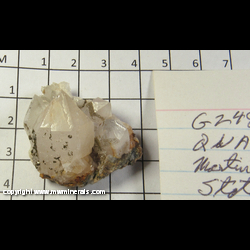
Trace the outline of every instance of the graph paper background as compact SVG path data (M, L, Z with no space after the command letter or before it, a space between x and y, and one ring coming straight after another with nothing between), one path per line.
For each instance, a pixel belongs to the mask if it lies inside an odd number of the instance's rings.
M144 149L143 158L133 166L128 166L122 170L118 170L110 176L95 184L84 187L90 190L106 190L106 195L25 195L11 196L0 193L0 199L88 199L160 199L158 147L155 112L153 87L150 83L151 69L162 69L162 60L168 60L168 51L108 50L19 50L10 51L0 50L0 103L1 107L0 116L0 135L1 139L0 146L0 190L8 190L31 189L46 190L67 189L49 181L40 178L39 174L30 161L28 156L29 142L23 127L23 119L34 94L41 94L40 87L56 82L66 81L70 83L73 94L85 98L93 98L100 97L111 102L114 114L132 126Z
M94 199L114 200L121 199L134 199L145 200L160 199L159 166L158 145L154 95L153 86L151 80L151 70L215 70L250 69L250 51L213 50L215 51L198 50L56 50L0 50L0 139L0 199L69 199L73 200ZM30 102L34 94L41 94L40 90L42 86L61 81L68 81L71 85L72 93L83 98L91 98L100 97L111 102L113 111L118 117L131 125L140 141L143 148L143 158L134 165L115 172L108 177L93 185L89 185L84 188L91 190L96 189L106 190L106 195L40 195L12 196L3 194L2 190L34 189L45 190L67 189L51 182L40 178L39 174L30 161L28 156L29 142L23 127L23 120Z

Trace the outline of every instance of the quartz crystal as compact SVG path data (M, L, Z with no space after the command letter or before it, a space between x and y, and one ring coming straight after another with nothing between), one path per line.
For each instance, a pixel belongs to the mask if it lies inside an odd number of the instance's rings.
M25 117L24 123L24 127L29 139L31 146L29 153L32 162L40 173L40 177L48 179L62 185L70 187L79 186L84 186L90 183L94 183L108 175L115 170L132 164L141 157L142 151L138 140L135 136L130 126L113 115L111 109L111 104L107 101L97 98L93 100L84 100L78 97L73 97L70 92L69 83L63 82L58 84L54 82L51 86L42 87L42 91L43 95L39 96L35 95L32 100Z

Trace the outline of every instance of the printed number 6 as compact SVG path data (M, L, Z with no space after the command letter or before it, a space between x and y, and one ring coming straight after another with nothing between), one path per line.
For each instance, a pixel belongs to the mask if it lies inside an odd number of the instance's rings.
M193 62L193 66L196 67L200 66L199 65L198 59L195 59Z

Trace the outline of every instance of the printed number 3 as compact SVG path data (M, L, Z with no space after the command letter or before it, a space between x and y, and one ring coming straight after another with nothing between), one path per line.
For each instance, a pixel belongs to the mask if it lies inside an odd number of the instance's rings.
M12 155L12 151L11 147L7 147L7 152L6 156L11 156Z
M106 60L104 59L102 59L102 63L101 67L103 67L103 68L107 66Z

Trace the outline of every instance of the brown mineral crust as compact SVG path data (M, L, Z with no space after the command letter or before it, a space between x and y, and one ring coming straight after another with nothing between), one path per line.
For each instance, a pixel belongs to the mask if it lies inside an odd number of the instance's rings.
M81 176L77 175L74 177L72 182L68 183L61 183L55 180L54 178L47 175L40 174L40 177L44 179L48 179L57 183L64 186L71 187L79 186L82 187L90 183L92 184L95 183L101 179L104 178L114 171L118 169L122 169L124 167L128 165L131 165L141 158L142 154L142 148L140 147L138 139L136 138L134 133L132 132L130 135L131 143L129 144L134 146L128 154L123 154L121 158L117 158L110 155L108 157L104 157L99 155L93 150L91 156L95 162L99 164L97 168L95 170L94 175L92 172Z
M75 182L70 184L71 187L78 186L83 186L87 185L87 184L91 178L92 177L92 173L90 174L86 174L82 176L76 176L75 178Z
M48 179L52 180L53 178L47 175L41 174L40 173L40 177L44 179Z
M130 149L134 148L135 146L136 148L136 144L140 143L139 142L137 138L136 139L134 132L133 134L133 130L131 134L130 132Z
M138 139L135 136L133 132L130 136L130 137L133 142L129 143L133 145L135 145L134 146L128 154L123 154L121 158L119 158L113 157L109 155L106 159L104 163L104 164L98 166L98 167L95 172L95 175L93 179L93 183L94 183L107 176L114 171L118 169L122 169L124 167L128 165L131 165L141 158L142 154L142 148L140 147Z
M90 179L91 179L92 173L93 172L89 173L88 173L84 175L78 176L80 175L75 175L75 177L74 177L72 182L66 183L65 182L63 183L58 182L53 176L51 177L47 175L41 174L40 175L41 178L45 179L49 179L51 181L55 182L60 185L68 187L83 186L87 185Z

